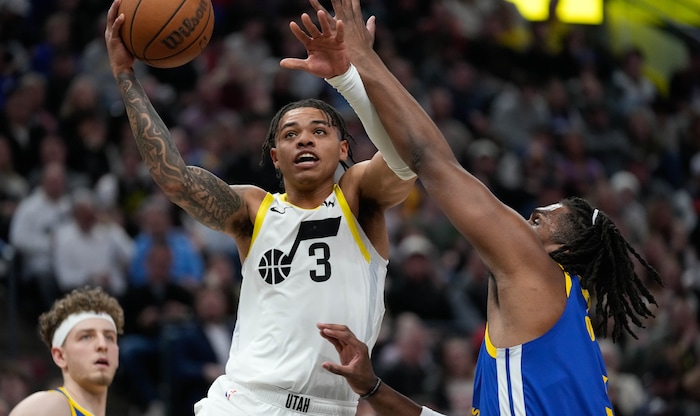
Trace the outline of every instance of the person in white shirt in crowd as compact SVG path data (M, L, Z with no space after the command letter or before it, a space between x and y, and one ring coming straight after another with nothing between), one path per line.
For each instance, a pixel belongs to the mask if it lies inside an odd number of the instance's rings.
M131 260L134 251L133 242L122 226L110 219L107 213L100 209L92 190L83 188L75 191L72 196L72 219L58 227L55 232L55 244L53 248L53 254L57 284L60 291L66 293L73 289L86 285L100 286L113 295L120 296L125 292L127 285L126 268Z
M25 311L31 320L44 310L48 310L58 294L53 271L52 255L53 235L57 226L68 219L70 211L70 200L66 193L65 172L65 167L57 163L47 164L42 173L40 183L27 198L22 199L16 210L10 225L9 241L14 247L20 257L20 297L32 302L26 302L30 309ZM40 296L37 302L37 290Z

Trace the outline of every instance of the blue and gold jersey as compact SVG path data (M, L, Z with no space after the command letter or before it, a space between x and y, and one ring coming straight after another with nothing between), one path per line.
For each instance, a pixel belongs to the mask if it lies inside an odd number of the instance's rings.
M544 335L526 343L508 348L496 348L491 344L487 327L477 363L474 390L472 415L527 416L568 415L613 416L612 406L607 393L607 371L588 315L589 299L588 292L582 289L578 277L565 273L567 296L566 307L558 322Z
M78 404L75 401L66 390L64 387L59 387L54 390L63 394L66 398L70 407L72 416L93 416L93 414L83 408Z

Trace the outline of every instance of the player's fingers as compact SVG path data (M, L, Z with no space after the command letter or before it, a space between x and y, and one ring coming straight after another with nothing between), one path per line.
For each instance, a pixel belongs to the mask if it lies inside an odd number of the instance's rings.
M351 334L352 335L354 335L351 330L347 326L342 324L326 323L318 323L317 326L320 329L328 329L339 332L347 332Z
M290 22L289 26L291 31L298 40L304 45L306 45L311 39L301 28L296 22Z
M322 365L323 368L332 373L338 375L345 377L349 374L347 371L345 371L344 367L332 362L323 362Z
M353 14L353 17L359 17L361 20L363 15L362 12L359 0L351 0L351 6Z
M312 7L312 8L318 12L319 11L324 11L330 15L330 14L327 9L323 6L322 6L318 0L309 0Z
M343 344L352 346L356 348L361 348L365 345L358 340L352 332L347 326L331 324L327 327L322 328L322 332L327 335L336 339Z
M283 58L280 62L280 66L287 69L298 70L305 70L306 66L306 61L298 58Z
M334 30L335 29L332 27L330 22L331 18L330 17L326 11L321 10L317 12L317 17L321 28L321 32L325 34L331 34Z
M314 24L310 17L307 13L303 13L301 17L302 22L308 33L311 38L317 38L321 36L322 36L321 30L320 32L318 28L315 24Z
M368 18L366 25L367 30L371 36L371 43L373 44L374 42L376 30L376 17L373 15Z
M336 39L339 43L344 42L344 25L342 21L343 20L338 20L336 24Z
M339 0L332 0L331 3L335 14L335 18L339 20L341 20L345 18L342 2Z
M347 345L346 343L336 337L333 332L328 330L324 328L325 329L320 329L320 335L334 345L337 352L342 352Z
M110 26L116 18L121 0L114 0L110 7L108 11L107 17L107 21L109 27Z

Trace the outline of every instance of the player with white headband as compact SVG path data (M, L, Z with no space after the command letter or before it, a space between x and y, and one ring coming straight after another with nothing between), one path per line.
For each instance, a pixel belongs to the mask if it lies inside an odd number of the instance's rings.
M10 412L10 416L22 416L26 415L39 416L106 416L107 391L118 367L118 353L117 336L123 332L124 318L122 309L117 300L99 288L86 287L74 290L64 297L56 301L51 309L39 317L39 331L42 339L49 348L54 362L62 371L63 385L54 389L34 393L23 400Z

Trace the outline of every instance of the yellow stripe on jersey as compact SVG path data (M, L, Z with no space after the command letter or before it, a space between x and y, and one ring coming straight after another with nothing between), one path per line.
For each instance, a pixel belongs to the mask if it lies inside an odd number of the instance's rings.
M262 202L256 214L254 228L249 247L249 252L251 247L252 247L259 233L263 223L263 221L271 204L274 200L274 196L268 192Z
M336 196L345 217L354 239L362 254L366 261L370 263L370 254L367 248L361 238L358 230L358 226L355 218L339 186L336 183L334 186L334 192Z
M489 355L493 358L497 358L497 348L491 343L488 328L488 323L486 323L484 343L487 351Z
M71 416L93 416L93 414L80 406L70 395L66 389L62 386L55 389L64 394L69 404L71 412Z

